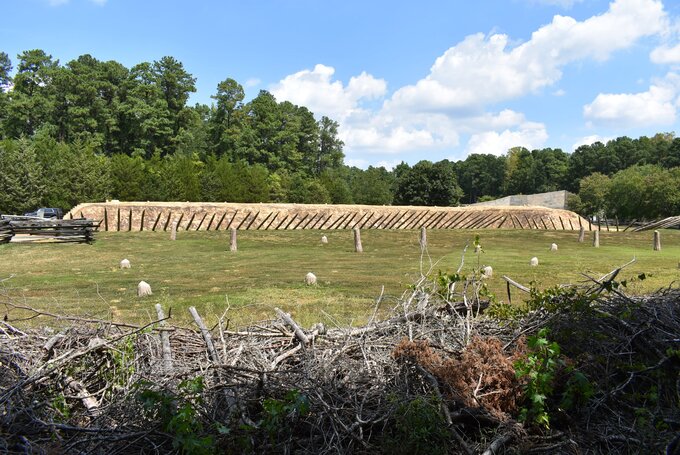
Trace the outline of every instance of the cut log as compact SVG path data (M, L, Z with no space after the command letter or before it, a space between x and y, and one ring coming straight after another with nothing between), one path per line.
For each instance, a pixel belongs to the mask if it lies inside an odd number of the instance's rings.
M299 341L305 345L309 344L310 340L304 332L296 322L292 318L290 314L284 312L278 308L274 308L277 314L290 328L292 328L295 334Z
M193 307L189 307L189 311L200 330L203 338L206 345L209 356L211 360L215 363L219 363L219 358L215 349L211 334L205 325L202 319L198 313L195 307L191 306Z

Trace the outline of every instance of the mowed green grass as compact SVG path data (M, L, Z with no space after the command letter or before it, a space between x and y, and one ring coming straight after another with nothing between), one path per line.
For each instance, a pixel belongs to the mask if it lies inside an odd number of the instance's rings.
M632 233L601 232L601 248L593 249L591 232L584 243L577 243L578 232L568 231L544 231L474 230L428 231L428 252L421 258L418 231L362 231L364 254L354 253L352 231L239 231L239 252L229 252L229 232L179 232L177 241L170 241L167 232L98 233L94 245L43 243L14 243L0 246L0 291L16 302L56 313L139 323L155 320L154 304L161 302L166 309L171 308L174 324L190 324L188 306L195 306L211 325L226 311L232 327L274 317L274 307L280 307L308 326L316 322L343 325L365 323L384 285L384 311L424 272L453 271L459 266L464 247L479 234L484 251L477 256L470 247L465 256L464 272L468 273L482 265L491 265L495 272L488 285L500 300L507 301L505 281L500 276L507 275L524 284L535 282L541 287L584 281L583 273L599 277L636 257L637 261L620 273L621 280L646 272L648 279L629 283L629 292L640 294L668 286L680 277L680 230L662 230L662 252L652 251L652 232ZM155 294L144 298L136 297L136 286L142 280L149 282ZM318 285L307 287L303 282L305 274L311 271L318 277ZM125 257L131 261L132 269L121 270L118 263ZM534 255L540 260L539 267L529 267L529 261ZM557 252L548 251L552 242L560 246ZM322 245L319 238L326 234L330 243ZM516 289L513 293L513 303L522 296ZM9 319L22 315L13 309Z

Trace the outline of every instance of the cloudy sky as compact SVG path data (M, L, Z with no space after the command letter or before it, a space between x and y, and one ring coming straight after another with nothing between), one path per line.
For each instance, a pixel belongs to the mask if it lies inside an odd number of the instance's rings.
M243 1L193 0L0 0L5 19L0 24L0 50L8 53L14 62L19 52L40 47L64 63L86 52L101 60L116 60L127 66L172 55L198 80L192 102L209 103L218 83L230 76L243 84L250 99L262 88L271 91L279 101L286 100L309 107L317 116L326 115L339 122L348 165L393 165L403 160L412 164L420 160L462 159L471 153L502 154L515 145L530 148L557 147L569 152L581 144L626 135L632 137L680 130L680 2L676 0L519 0L443 1L269 0Z

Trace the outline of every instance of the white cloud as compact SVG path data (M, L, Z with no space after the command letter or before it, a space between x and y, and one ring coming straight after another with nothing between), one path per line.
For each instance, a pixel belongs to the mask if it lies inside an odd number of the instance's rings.
M608 124L615 124L620 127L633 126L671 125L675 122L678 105L678 96L680 92L680 76L674 73L670 73L664 78L651 85L647 91L638 93L608 94L599 94L592 103L584 106L584 116L593 123Z
M341 122L360 109L360 101L364 99L368 100L381 97L386 93L387 85L384 80L375 78L371 75L363 72L358 76L352 77L346 87L338 80L331 80L336 70L332 67L317 63L313 70L304 70L288 76L270 88L271 92L277 99L285 100L308 107L312 112L328 116Z
M653 63L660 64L676 64L680 63L680 43L672 47L669 47L665 45L658 47L652 51L650 55L650 59Z
M487 153L502 154L512 147L540 148L549 139L545 124L528 121L521 112L495 107L498 103L536 93L558 82L566 65L585 60L605 61L615 52L629 48L645 37L665 33L668 29L668 19L660 0L617 0L612 2L606 12L581 21L557 14L550 23L533 32L528 41L517 45L505 34L475 34L467 36L436 59L425 78L398 88L389 96L386 81L364 72L344 82L336 79L334 67L320 64L288 76L269 88L276 98L306 106L318 116L326 115L340 122L339 135L346 145L347 162L360 164L371 156L409 152L453 151L464 141L466 153ZM587 118L600 121L608 116L622 118L624 105L636 99L636 95L625 95L623 102L615 95L601 95L588 108ZM665 88L650 90L648 97L639 101L657 101L648 121L674 118L675 110ZM551 92L555 96L564 96L564 90L558 89Z
M592 135L586 136L576 141L572 146L571 151L575 151L579 147L583 145L591 145L596 142L600 142L604 144L613 139L612 137L600 136L596 134Z
M245 83L245 87L249 88L256 87L261 84L261 80L257 78L249 78Z
M493 154L498 156L506 153L510 148L518 146L525 147L530 150L542 147L545 142L548 138L548 135L544 125L540 123L528 122L513 130L506 129L501 132L493 131L488 131L472 135L467 145L466 153L471 154Z
M390 102L395 109L418 110L457 110L473 108L526 95L558 81L562 75L561 69L568 63L584 59L606 60L613 52L629 47L640 38L658 33L666 27L667 18L661 2L656 0L619 0L610 4L609 11L580 22L570 17L556 15L551 23L540 28L533 33L530 40L512 48L508 35L494 34L488 37L480 33L466 37L463 41L447 50L433 65L428 76L415 84L398 89Z

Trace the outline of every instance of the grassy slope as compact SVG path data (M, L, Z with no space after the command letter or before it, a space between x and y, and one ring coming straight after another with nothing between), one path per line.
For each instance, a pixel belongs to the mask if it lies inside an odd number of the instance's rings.
M151 320L155 302L172 307L175 323L188 321L187 307L193 305L212 322L224 311L228 297L231 318L238 324L272 317L274 305L283 308L307 325L318 321L331 322L330 315L342 324L363 322L384 284L386 296L398 297L419 275L421 259L417 231L362 231L364 254L354 254L351 231L328 231L329 245L321 245L319 231L239 231L239 253L229 253L229 232L181 232L176 242L169 242L167 233L100 233L94 245L49 244L18 244L0 245L0 280L14 274L13 278L2 283L13 300L60 313L77 314L139 322ZM453 271L458 267L463 247L479 233L485 251L478 257L469 250L465 259L467 272L480 264L493 266L495 274L489 285L500 299L506 299L505 282L499 277L505 273L523 284L534 280L542 287L582 280L581 271L600 276L635 257L638 261L621 274L622 279L643 272L653 275L648 280L631 284L629 289L637 293L648 292L669 284L680 277L680 231L662 231L662 252L652 252L652 233L601 233L601 249L591 248L590 236L584 244L576 243L577 233L560 231L462 230L464 231L428 231L429 255L436 263L432 268ZM136 285L141 279L150 282L154 296L141 299L136 298ZM320 281L317 287L306 287L301 283L308 270L314 272ZM132 262L132 270L120 270L117 263L125 257ZM527 264L533 255L540 259L540 267L532 268ZM551 242L559 244L558 253L548 252ZM427 272L431 262L425 257L422 268Z

